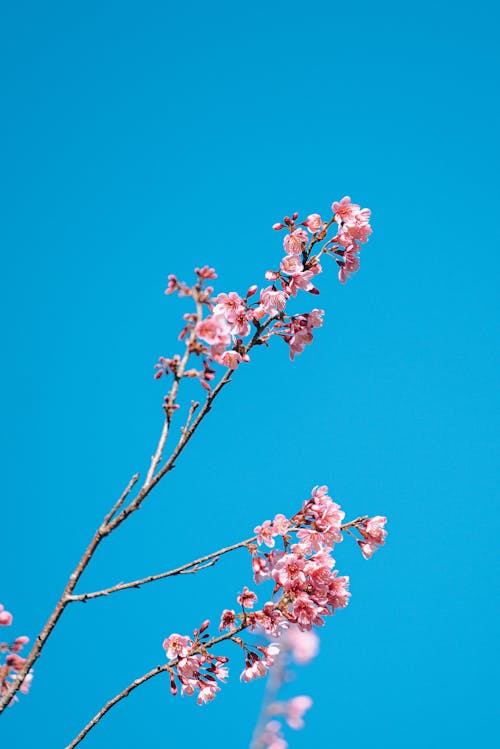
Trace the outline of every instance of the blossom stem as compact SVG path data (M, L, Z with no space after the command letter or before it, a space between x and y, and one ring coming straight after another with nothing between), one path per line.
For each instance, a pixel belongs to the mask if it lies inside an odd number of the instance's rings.
M171 570L154 575L152 575L126 583L122 582L104 589L80 594L68 595L68 602L85 602L92 599L110 595L110 594L123 591L129 589L137 589L146 584L181 574L195 573L201 569L203 569L216 563L220 557L230 552L240 548L248 547L256 542L257 536L252 537L220 549ZM340 530L345 531L349 533L349 528L354 527L366 519L366 516L359 517L340 526ZM293 532L299 528L291 528L288 532Z
M131 683L124 689L104 705L94 717L87 724L65 749L74 749L100 721L116 704L126 697L137 688L159 674L170 671L177 663L179 659L175 658L163 665L159 665ZM230 639L237 633L247 628L248 624L242 623L230 632L211 639L206 643L200 643L195 648L190 651L190 655L195 655L211 648L223 641Z
M181 431L181 436L168 460L155 475L154 472L161 460L163 450L168 436L169 426L168 415L162 430L156 451L152 458L151 465L143 485L135 497L126 507L122 506L140 476L135 474L123 493L104 518L103 522L95 532L91 541L67 583L60 598L35 641L33 646L16 678L0 697L0 715L11 702L31 669L40 656L45 644L55 627L67 605L74 600L72 596L76 585L102 540L117 528L134 512L139 509L150 492L175 465L175 461L181 454L202 421L211 409L213 402L224 386L230 382L232 370L228 370L208 395L196 418L190 423L194 412L191 408L187 420ZM188 343L177 374L177 378L172 387L169 397L176 397L180 381L185 369L191 349ZM255 334L246 348L247 353L257 344L261 334L271 321L269 320L256 330ZM201 303L196 299L197 310L196 319L201 315ZM195 324L190 337L194 335Z

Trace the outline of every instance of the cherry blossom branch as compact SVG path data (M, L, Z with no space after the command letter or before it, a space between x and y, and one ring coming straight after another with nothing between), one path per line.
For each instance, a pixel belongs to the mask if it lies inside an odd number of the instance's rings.
M68 596L69 602L86 602L93 599L129 589L138 589L143 585L173 576L184 574L195 573L202 569L211 566L217 562L221 556L240 548L249 547L257 541L257 535L250 538L225 547L168 571L125 583L123 582L98 591L94 591L80 594L76 594ZM349 532L350 528L357 527L367 519L367 516L361 516L340 526L340 530ZM294 532L297 528L291 528L289 532Z
M258 596L245 586L236 599L241 608L241 614L227 608L222 612L219 630L226 633L211 638L206 631L211 624L207 619L190 637L173 633L163 643L168 662L144 674L107 702L65 749L74 749L111 708L142 684L163 672L170 673L170 691L176 696L179 683L183 694L192 695L198 690L198 704L212 700L220 689L216 680L224 682L228 674L224 665L229 659L224 656L215 656L208 652L217 643L230 639L245 652L245 668L240 677L246 682L265 675L280 653L280 643L272 643L267 647L246 644L238 635L244 630L260 628L269 636L277 639L294 624L304 632L323 624L323 618L346 606L349 598L348 577L338 575L331 553L335 544L342 540L342 532L355 527L362 539L377 548L385 543L384 516L358 518L342 525L344 512L328 495L327 486L315 486L312 495L290 519L279 513L272 521L267 520L255 528L256 536L222 550L227 552L246 545L252 553L252 567L256 584L265 580L274 580L272 597L261 610L253 611ZM284 547L265 553L256 551L263 544L273 550L279 537ZM208 563L213 554L192 562ZM298 543L290 545L294 534Z
M196 313L185 315L187 322L179 338L187 339L184 354L169 360L161 358L156 377L171 373L175 379L165 401L165 421L143 485L134 498L124 505L138 478L137 474L105 517L68 581L60 598L11 685L3 685L0 700L0 714L21 687L68 603L72 602L74 588L102 540L116 529L133 513L140 508L151 491L170 470L211 408L214 400L225 385L229 383L233 372L242 361L249 361L248 353L255 345L265 344L272 335L277 335L289 345L291 359L313 341L313 331L322 324L323 311L317 309L299 315L286 315L284 310L288 300L301 290L314 294L320 293L310 280L322 271L317 257L311 255L312 248L326 237L329 228L335 223L338 228L336 236L329 241L337 244L324 252L334 256L340 268L339 277L342 283L359 268L359 246L365 243L371 233L369 223L370 211L353 203L346 197L332 205L333 216L327 223L317 214L310 214L302 224L310 233L297 226L298 213L283 219L284 224L275 224L273 228L289 230L283 241L286 255L280 263L280 271L266 271L265 278L273 284L260 290L260 302L248 301L257 293L258 285L251 286L243 299L234 291L211 300L212 288L202 286L207 279L216 278L215 272L207 266L196 270L198 281L192 288L170 276L166 294L177 290L181 296L190 296L196 304ZM181 380L185 377L197 377L208 392L205 402L193 420L198 404L192 404L178 441L166 463L159 469L170 430L173 413L178 407L176 400ZM208 383L215 374L211 362L228 368L213 390ZM203 372L185 369L192 353L202 358ZM248 344L242 340L249 335L253 325L256 329ZM207 306L211 314L203 320L203 305ZM370 543L366 541L363 553L371 554ZM202 568L190 567L179 574Z
M181 429L181 436L171 455L163 467L147 481L147 477L142 487L134 499L116 515L138 480L140 474L135 474L120 497L107 514L103 522L94 535L84 554L68 581L60 598L35 642L16 678L0 697L0 714L10 703L40 655L48 639L67 605L74 600L72 596L76 585L102 540L117 528L134 512L140 508L143 502L152 490L167 473L175 467L175 461L180 455L211 408L213 402L222 389L231 381L232 370L227 370L218 383L207 395L205 402L194 421L190 424L195 408L193 403L190 409L185 424ZM158 466L167 437L170 420L167 416L151 465ZM261 335L271 321L259 325L246 349L250 351L259 341ZM180 378L174 382L168 398L173 394L177 395ZM184 356L181 365L183 374L188 359Z
M159 665L131 683L124 689L104 705L94 717L87 724L65 749L74 749L100 721L112 708L136 689L146 682L162 673L171 672L172 668L179 662L180 658L176 657L163 665ZM203 644L203 643L189 652L191 656L203 653L223 641L231 639L237 634L247 628L249 624L243 621L240 625L231 631L214 638Z
M198 570L206 567L208 562L216 563L221 556L239 548L246 547L256 541L256 536L218 550L171 570L127 583L120 583L105 589L71 596L69 600L85 602L95 598L109 595L113 593L133 588L140 588L142 585L169 577L192 572L197 572Z

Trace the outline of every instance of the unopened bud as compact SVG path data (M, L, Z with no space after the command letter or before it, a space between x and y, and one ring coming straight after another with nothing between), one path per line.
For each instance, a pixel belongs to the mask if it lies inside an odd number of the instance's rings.
M201 634L203 632L209 627L210 623L210 620L206 619L201 625L199 630Z
M279 276L279 272L278 272L270 270L266 271L265 276L266 280L275 280L280 277Z
M283 229L284 227L285 226L281 223L275 223L274 225L273 223L272 229L277 231Z
M250 286L247 292L246 297L247 299L252 296L256 293L258 289L258 285L254 284L255 285Z
M292 215L292 219L295 221L298 218L299 214L298 212L294 212Z

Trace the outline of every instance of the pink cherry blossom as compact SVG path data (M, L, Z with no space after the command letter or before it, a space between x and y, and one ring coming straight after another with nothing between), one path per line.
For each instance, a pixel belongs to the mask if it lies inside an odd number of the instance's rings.
M324 606L316 604L307 594L301 592L295 599L292 605L293 620L301 630L310 630L314 624L317 626L323 626L325 621L321 618L329 612Z
M168 284L166 289L165 290L165 295L169 295L175 292L179 287L179 283L175 275L171 274L168 277Z
M245 586L241 594L237 598L237 602L243 607L247 609L252 609L254 605L257 600L257 597L255 593L251 591Z
M376 516L368 519L363 525L358 528L363 537L363 541L357 540L365 559L369 559L378 548L385 543L387 532L384 528L388 518L381 516Z
M12 614L6 610L4 608L2 604L0 604L0 625L3 626L9 626L12 624L13 618Z
M312 706L312 700L309 696L303 695L299 695L287 701L284 706L285 720L290 727L296 730L303 728L304 724L303 716Z
M218 357L218 362L223 366L225 366L234 371L243 360L242 355L236 351L232 350L227 350Z
M212 268L206 265L201 268L194 268L195 272L199 277L201 279L216 279L217 275L214 268Z
M281 732L281 725L279 721L273 720L266 724L262 733L259 737L259 741L263 749L287 749L288 743L285 741Z
M253 663L249 665L245 668L239 678L244 682L249 682L258 678L261 678L267 675L267 670L266 666L262 660L258 660Z
M280 268L282 272L288 275L295 275L302 272L304 268L299 256L295 255L286 255L282 260L280 264Z
M310 662L319 652L319 639L317 635L314 631L301 631L297 626L291 626L287 631L285 637L286 646L290 648L293 659L300 665Z
M219 631L227 629L233 628L236 620L236 615L234 610L224 609L222 613L220 622Z
M305 583L306 579L304 572L305 561L305 557L295 554L285 554L276 564L273 570L272 575L275 580L278 584L286 589L294 589L301 586Z
M322 224L321 215L314 213L316 214L310 214L303 223L307 226L307 227L311 233L316 233L321 228Z
M288 299L288 295L285 291L276 289L271 286L269 286L261 290L260 299L262 306L269 315L273 317L284 310Z
M216 305L213 311L213 315L222 314L229 323L234 323L239 314L245 311L244 302L236 292L229 292L229 294L221 293L214 299Z
M283 629L288 628L288 623L281 612L272 601L268 601L264 606L262 610L254 612L254 619L252 628L259 627L269 636L275 637L279 637Z
M341 260L338 261L340 268L338 276L341 283L346 283L349 277L359 270L360 265L358 253L351 250L346 250Z
M335 214L335 218L336 222L352 220L360 210L360 206L351 202L351 198L349 196L345 196L340 201L332 203L332 210Z
M277 513L272 523L273 531L277 534L283 536L285 535L290 527L290 522L282 513Z
M266 544L270 549L275 546L274 537L278 534L270 520L265 520L262 524L255 527L254 532L257 536L257 541L258 545Z
M230 331L232 335L240 336L245 337L249 334L251 329L248 321L247 314L244 308L241 308L232 321Z
M164 640L163 645L168 659L181 658L187 656L192 645L191 639L187 636L182 636L176 633L174 633Z
M204 686L200 689L197 699L198 704L203 704L212 700L215 698L217 692L220 691L220 687L214 683L210 685Z
M309 292L318 293L311 281L314 276L311 270L307 270L300 273L293 275L287 284L286 288L290 295L295 297L300 289Z
M286 253L290 255L301 255L305 245L309 238L307 232L303 229L299 228L284 237L283 245Z

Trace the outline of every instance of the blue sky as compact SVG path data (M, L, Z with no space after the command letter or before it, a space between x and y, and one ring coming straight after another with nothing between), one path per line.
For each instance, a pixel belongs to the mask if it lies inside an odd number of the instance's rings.
M373 211L374 236L363 251L361 272L342 288L332 268L321 277L321 303L328 317L313 346L291 364L284 346L257 352L236 377L174 471L142 510L101 548L81 585L86 589L157 572L249 535L256 523L279 512L291 513L315 483L327 483L348 514L386 514L390 532L388 546L367 563L347 541L336 552L338 567L351 576L352 602L322 631L321 656L300 674L290 693L309 693L315 701L304 731L289 735L290 746L410 747L483 746L494 736L495 436L495 284L498 268L498 105L495 100L497 11L491 3L303 3L44 3L20 2L4 8L1 35L3 94L0 230L4 249L2 407L3 496L1 602L15 614L15 633L36 636L96 525L134 471L145 469L160 426L164 384L152 381L156 357L176 353L182 302L163 295L168 272L187 278L195 265L209 263L219 271L218 290L244 290L280 259L280 238L269 228L287 212L327 212L332 201L347 194ZM161 640L172 631L189 632L206 616L216 619L250 577L243 552L196 576L176 579L68 610L38 664L32 693L2 716L2 746L62 748L105 700L162 659ZM88 749L175 746L247 746L264 685L239 683L239 653L233 655L232 679L214 703L199 709L192 700L169 697L166 680L156 679L123 703L86 740Z

